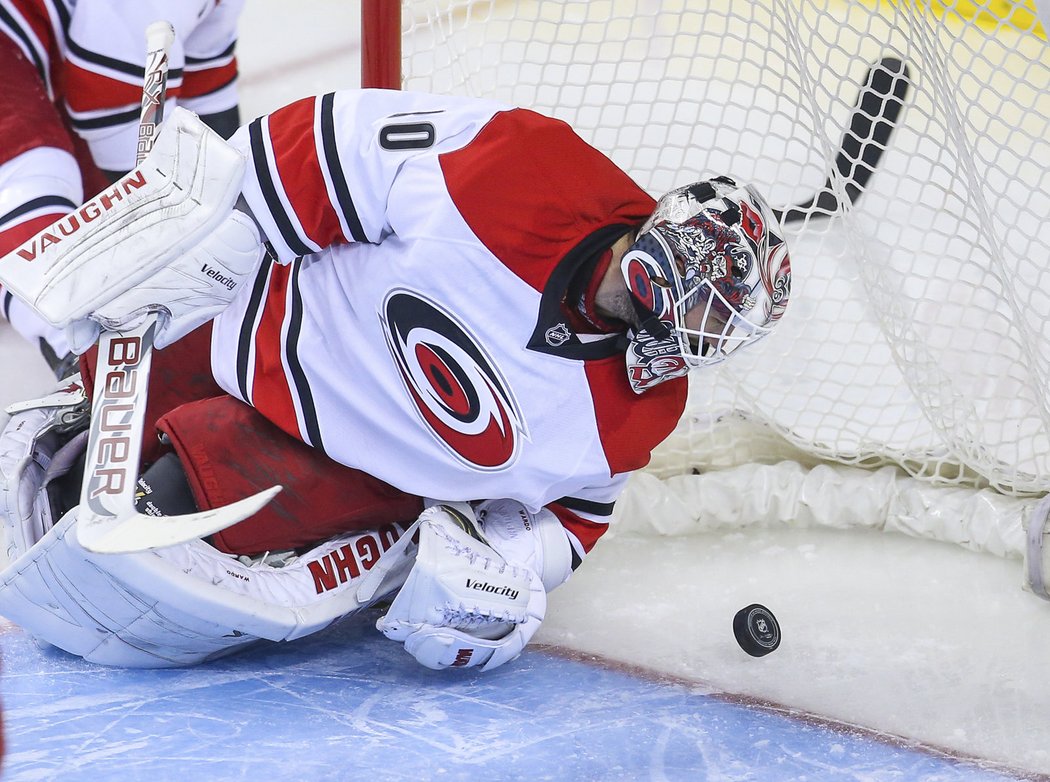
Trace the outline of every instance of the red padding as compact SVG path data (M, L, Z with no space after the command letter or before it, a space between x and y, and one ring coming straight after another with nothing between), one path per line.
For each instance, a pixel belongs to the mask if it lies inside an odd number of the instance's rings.
M290 437L249 406L229 396L225 395L181 406L159 420L158 428L168 435L183 465L199 508L208 509L227 504L279 483L285 487L260 513L211 537L211 542L217 549L230 553L255 555L270 551L301 548L345 532L375 529L390 522L410 522L422 511L422 501L366 474L335 462L320 451Z

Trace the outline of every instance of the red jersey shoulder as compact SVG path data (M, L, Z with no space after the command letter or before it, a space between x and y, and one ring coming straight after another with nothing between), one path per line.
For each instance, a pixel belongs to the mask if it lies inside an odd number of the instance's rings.
M587 362L586 371L592 397L599 436L613 475L637 470L649 464L651 451L667 438L677 425L684 411L688 390L688 377L681 377L661 383L640 394L634 394L627 380L623 357Z
M440 162L447 189L458 210L477 237L499 259L539 291L554 265L584 238L605 225L642 223L654 207L654 200L608 158L582 140L566 123L521 108L497 113L469 144L458 150L440 155Z

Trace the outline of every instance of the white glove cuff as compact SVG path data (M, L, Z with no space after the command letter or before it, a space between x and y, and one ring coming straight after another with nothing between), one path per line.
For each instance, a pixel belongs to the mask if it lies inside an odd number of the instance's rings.
M508 562L515 565L523 565L539 575L545 591L549 592L566 581L572 573L571 547L563 527L555 515L544 507L537 513L531 513L518 501L506 499L484 501L476 509L484 534L490 545Z

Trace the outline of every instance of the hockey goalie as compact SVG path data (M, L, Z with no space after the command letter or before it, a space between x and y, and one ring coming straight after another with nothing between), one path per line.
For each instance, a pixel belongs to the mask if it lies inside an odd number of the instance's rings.
M275 484L284 489L257 514L199 540L126 553L95 553L77 538L83 476L90 421L88 398L115 380L92 375L89 359L49 397L16 406L0 441L1 505L9 564L0 575L0 612L40 639L93 662L126 666L187 666L258 642L294 640L383 601L378 629L427 667L496 667L518 656L544 619L548 592L567 580L605 531L625 482L675 426L685 406L687 371L719 362L768 335L788 304L791 271L782 231L755 189L719 175L673 190L656 201L563 123L527 110L478 99L364 90L305 98L241 128L228 144L181 108L168 118L149 157L125 178L0 260L0 281L87 354L101 331L121 331L154 317L157 325L137 500L140 513L165 517L216 508ZM139 433L116 432L105 447L111 457Z

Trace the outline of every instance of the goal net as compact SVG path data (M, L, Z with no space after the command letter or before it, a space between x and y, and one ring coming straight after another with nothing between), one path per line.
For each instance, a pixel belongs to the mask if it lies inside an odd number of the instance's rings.
M747 521L812 519L826 513L828 523L880 525L903 505L906 518L893 524L999 553L1018 553L1021 511L1050 486L1050 50L1034 1L977 0L949 5L911 0L517 0L405 0L400 17L400 81L405 89L489 96L561 117L655 196L680 184L722 173L756 184L775 208L785 210L793 270L792 300L777 332L758 346L715 368L693 373L686 417L624 499L631 513L665 532ZM993 513L975 527L962 516ZM841 507L816 508L837 493Z

